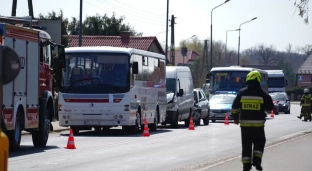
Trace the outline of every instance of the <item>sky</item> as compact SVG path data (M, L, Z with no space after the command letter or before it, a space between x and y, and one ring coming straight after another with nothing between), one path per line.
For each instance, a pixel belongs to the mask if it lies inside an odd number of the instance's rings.
M238 29L239 25L257 16L257 19L242 25L240 35L241 39L240 50L244 50L261 43L268 45L274 44L277 50L285 50L286 45L290 44L294 47L312 44L312 24L306 25L295 10L294 3L295 0L230 0L229 2L213 10L212 24L213 26L213 40L226 42L227 36L227 48L237 50L238 46L238 31L230 32L226 35L226 31ZM114 11L118 17L122 15L126 17L125 21L131 25L137 32L143 32L143 36L157 36L158 41L162 44L165 44L166 38L166 20L167 0L83 0L83 19L87 16L91 16L97 13L101 15L107 14L110 16ZM177 46L181 40L185 40L195 35L202 41L210 37L211 10L226 0L169 0L169 20L173 14L176 18L175 31L175 45ZM76 17L79 18L80 0L33 0L34 14L36 18L40 13L46 14L52 10L58 12L62 9L66 18ZM5 16L11 16L12 0L0 0L1 8L0 15ZM27 0L18 0L17 5L17 16L28 16L28 7ZM169 46L171 34L169 26L168 44Z

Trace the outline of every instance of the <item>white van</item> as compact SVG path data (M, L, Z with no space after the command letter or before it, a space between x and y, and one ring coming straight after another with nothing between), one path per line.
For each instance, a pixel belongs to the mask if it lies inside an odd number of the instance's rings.
M194 104L193 85L193 81L190 69L184 66L166 66L166 77L167 99L167 105L166 118L164 123L161 123L164 125L170 123L172 127L176 127L179 121L185 121L185 126L189 126L190 117L192 113L192 111Z

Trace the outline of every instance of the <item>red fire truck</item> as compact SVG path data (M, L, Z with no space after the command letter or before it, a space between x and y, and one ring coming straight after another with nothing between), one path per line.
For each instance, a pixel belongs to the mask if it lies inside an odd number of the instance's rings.
M16 150L19 148L21 139L21 132L26 131L31 133L34 146L37 147L42 147L46 146L49 134L49 133L53 128L51 123L55 117L54 100L53 101L55 82L59 82L53 78L57 70L62 68L65 57L64 46L55 44L48 33L40 29L41 27L29 25L22 25L18 26L13 24L7 24L15 19L5 21L8 23L0 23L0 42L0 46L5 45L11 47L16 51L20 58L21 65L19 74L14 81L3 86L3 90L0 93L3 102L1 105L3 110L1 119L2 130L6 133L9 138L10 146L10 150ZM53 51L57 49L59 54L53 57Z

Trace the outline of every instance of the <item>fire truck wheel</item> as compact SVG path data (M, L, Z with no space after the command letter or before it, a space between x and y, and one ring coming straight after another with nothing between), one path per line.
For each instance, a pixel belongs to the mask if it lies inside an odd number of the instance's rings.
M21 137L22 125L22 117L21 119L22 114L21 113L19 109L15 119L15 128L14 130L9 132L8 134L9 140L10 146L9 144L10 150L11 151L16 151L20 146Z
M42 147L46 146L48 140L50 129L49 111L46 108L45 114L39 116L39 130L32 133L32 137L33 143L35 147Z

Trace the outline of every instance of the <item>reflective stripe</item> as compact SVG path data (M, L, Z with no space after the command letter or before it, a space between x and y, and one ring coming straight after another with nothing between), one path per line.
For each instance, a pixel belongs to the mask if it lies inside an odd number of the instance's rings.
M265 123L265 120L242 120L239 122L244 123Z
M241 99L245 99L258 100L262 100L263 102L263 97L255 96L241 96Z
M243 103L262 103L263 105L264 101L263 100L249 99L241 99L240 102Z
M251 157L242 157L242 162L243 164L250 163L251 163Z
M302 106L310 106L310 104L302 104Z
M240 123L240 126L243 127L264 127L264 123Z
M258 150L254 150L253 152L253 156L257 156L256 157L262 158L263 153L262 152Z
M233 114L238 114L239 110L240 109L233 109L232 107L231 112Z

